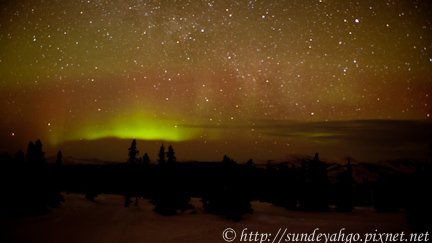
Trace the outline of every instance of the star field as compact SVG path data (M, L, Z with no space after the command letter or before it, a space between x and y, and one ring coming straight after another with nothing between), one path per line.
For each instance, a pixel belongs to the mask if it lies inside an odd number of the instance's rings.
M223 126L247 125L252 127L246 136L257 140L253 127L259 120L292 120L304 122L375 119L431 120L432 92L432 8L428 1L193 1L31 1L11 1L1 4L0 31L0 109L4 115L0 122L2 137L47 137L53 145L72 140L111 137L178 141L194 139L224 139L221 134L207 128L193 129L190 125Z

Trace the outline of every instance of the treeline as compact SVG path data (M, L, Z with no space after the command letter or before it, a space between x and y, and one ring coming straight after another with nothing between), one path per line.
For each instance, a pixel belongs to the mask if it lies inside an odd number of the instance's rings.
M334 173L335 165L321 161L317 152L313 158L300 159L294 163L269 163L264 166L256 165L251 159L245 163L238 163L226 156L219 162L177 162L173 146L166 148L162 145L153 163L147 152L141 157L134 139L128 149L128 160L124 163L101 165L67 165L62 163L62 153L58 151L56 163L47 164L42 148L42 144L39 140L34 143L30 142L26 153L20 151L13 157L3 156L1 160L1 186L3 198L0 202L2 215L21 213L42 213L53 207L58 207L64 200L59 192L70 192L83 193L88 200L95 201L100 193L124 195L124 207L139 206L140 198L149 199L154 205L154 211L164 215L173 215L193 207L190 203L191 196L201 198L203 207L207 212L221 215L238 221L245 214L254 212L250 201L261 201L294 210L317 211L335 210L345 212L353 211L354 206L374 206L379 212L391 212L401 210L406 210L409 222L416 229L423 230L431 226L431 200L428 194L431 183L431 170L429 165L419 168L412 174L383 174L375 181L364 179L360 182L353 177L356 165L349 160ZM329 173L336 174L330 177Z
M49 208L59 207L64 200L60 192L62 188L60 168L60 164L53 166L47 164L43 150L42 142L38 140L34 142L29 142L26 153L20 150L12 157L6 154L0 157L0 191L1 195L0 204L0 213L2 218L15 215L40 214L49 212ZM60 151L57 158L61 160L61 153Z

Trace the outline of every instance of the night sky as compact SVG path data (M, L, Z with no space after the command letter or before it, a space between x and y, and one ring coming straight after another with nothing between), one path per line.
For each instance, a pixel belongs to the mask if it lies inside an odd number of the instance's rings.
M77 145L103 139L114 138L128 140L136 138L153 149L163 141L178 144L178 159L215 159L232 149L235 158L257 157L263 159L279 159L291 154L311 152L322 150L332 157L351 155L370 159L371 150L357 148L383 144L387 147L372 153L390 155L389 147L402 151L401 156L423 156L426 152L432 109L432 6L431 1L281 1L277 0L259 1L57 1L3 1L0 5L0 135L2 150L21 148L31 139L41 138L47 148L64 148L73 156L99 156L103 152L85 151ZM202 149L202 154L194 154L188 149L191 145ZM359 138L361 133L362 146L345 141ZM404 130L404 136L387 136ZM113 156L125 157L126 153Z

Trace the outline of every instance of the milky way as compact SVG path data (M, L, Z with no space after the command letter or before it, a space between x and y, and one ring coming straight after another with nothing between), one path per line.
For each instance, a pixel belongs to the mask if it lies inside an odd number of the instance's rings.
M363 120L367 119L402 120L430 120L432 93L432 7L428 1L192 1L29 1L1 2L0 33L0 108L3 116L0 121L1 138L7 143L40 137L53 146L69 141L108 138L179 141L194 140L201 141L222 140L231 136L208 127L248 127L234 134L248 140L261 141L263 136L255 128L260 121L288 121L309 122Z

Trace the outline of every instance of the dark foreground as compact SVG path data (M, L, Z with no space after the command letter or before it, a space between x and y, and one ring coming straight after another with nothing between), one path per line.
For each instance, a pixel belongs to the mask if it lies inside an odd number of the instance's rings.
M140 199L138 207L132 206L128 208L123 207L123 196L102 194L97 197L95 202L87 201L83 194L63 194L66 202L59 208L53 209L51 213L38 216L28 216L16 217L3 223L0 242L30 242L34 243L59 242L63 243L126 242L130 243L149 242L225 242L222 238L222 231L228 227L235 229L239 238L241 231L246 228L248 232L256 231L275 234L280 227L285 228L290 232L311 233L316 227L323 233L336 233L342 228L346 228L346 232L362 233L375 232L409 232L405 212L387 213L378 213L372 208L355 208L353 212L343 213L331 211L327 212L310 212L294 211L274 206L269 203L253 202L254 214L248 214L239 222L230 221L222 217L205 212L199 199L193 197L191 201L195 209L187 210L175 216L163 216L153 211L153 205L146 200ZM238 238L233 242L240 242Z

